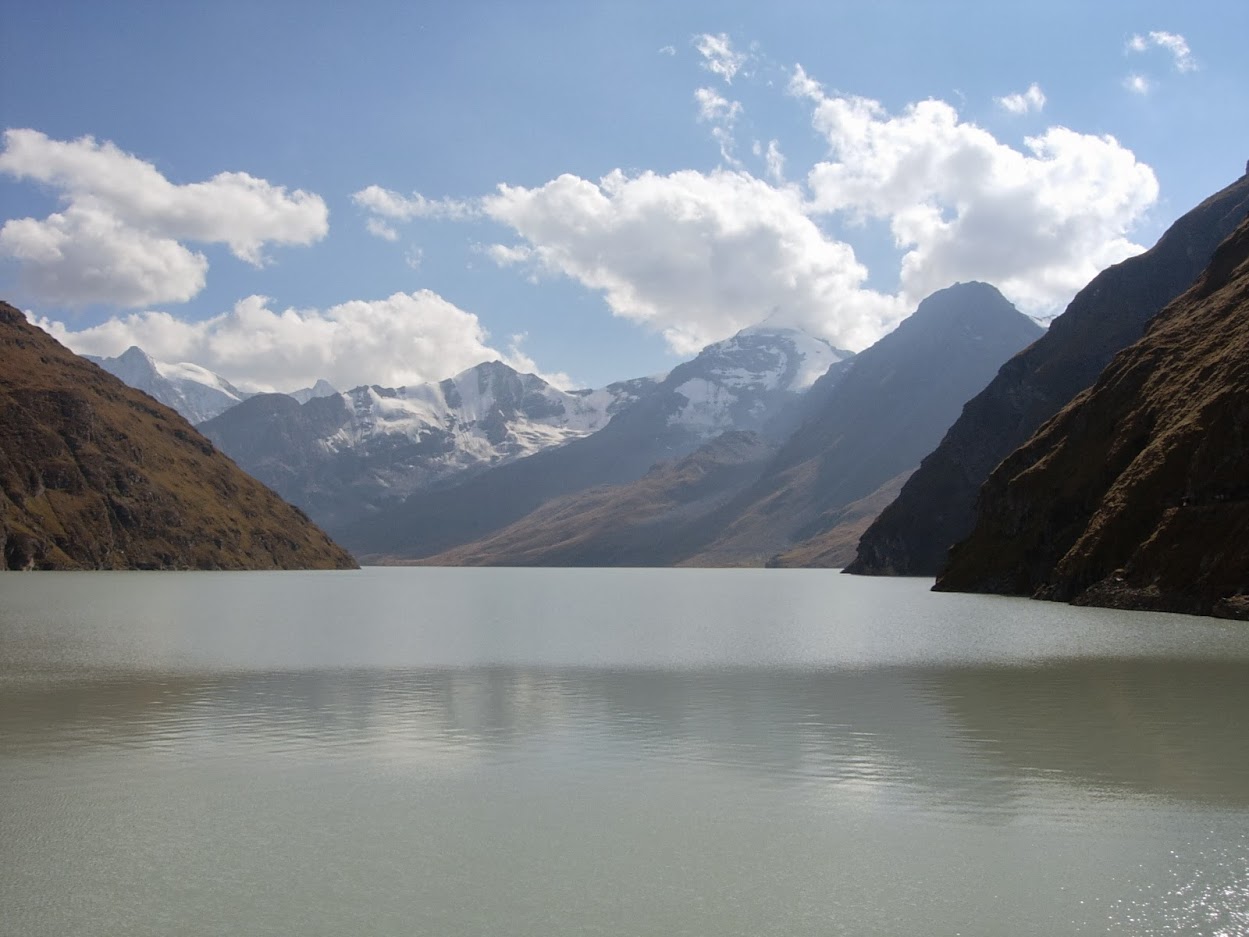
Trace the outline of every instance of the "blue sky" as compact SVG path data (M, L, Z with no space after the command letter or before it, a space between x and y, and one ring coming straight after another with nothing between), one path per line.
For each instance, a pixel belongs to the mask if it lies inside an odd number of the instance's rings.
M135 341L162 359L195 361L251 386L293 389L324 375L340 386L440 379L488 356L584 386L666 370L698 347L769 315L857 349L878 337L928 293L957 279L988 279L1028 312L1052 315L1098 269L1150 244L1175 217L1241 174L1249 157L1249 5L1242 2L854 3L285 3L1 3L3 152L0 156L0 295L25 308L76 350L113 354Z

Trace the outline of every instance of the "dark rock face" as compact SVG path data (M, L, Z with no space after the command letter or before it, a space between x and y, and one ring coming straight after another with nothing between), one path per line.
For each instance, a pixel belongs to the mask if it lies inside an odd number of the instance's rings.
M976 525L970 537L956 546L936 587L941 590L998 592L1116 607L1166 610L1249 619L1249 345L1249 222L1248 218L1216 252L1208 269L1194 286L1156 316L1141 339L1114 358L1090 390L1076 398L992 473L981 491Z
M966 536L972 528L976 493L995 466L1081 391L1090 386L1113 356L1140 337L1148 320L1192 283L1210 261L1217 245L1233 231L1249 211L1249 175L1216 194L1178 220L1151 250L1103 271L1079 293L1042 339L1006 363L985 390L967 402L962 414L903 488L900 495L865 533L848 572L884 575L935 575L945 563L949 547Z
M177 413L71 352L33 325L16 308L0 302L0 548L6 569L217 569L354 568L356 562L296 509L240 470Z
M963 283L934 293L891 333L857 356L831 388L813 388L820 398L819 408L787 441L757 481L705 525L701 543L691 549L690 561L706 565L760 564L846 522L845 507L871 495L890 480L913 469L956 417L963 402L987 383L1002 362L1038 338L1043 331L987 283ZM815 549L799 553L812 558L833 554Z

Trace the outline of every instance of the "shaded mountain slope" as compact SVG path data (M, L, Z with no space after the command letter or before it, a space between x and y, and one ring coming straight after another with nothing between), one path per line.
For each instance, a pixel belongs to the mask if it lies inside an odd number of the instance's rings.
M907 471L889 480L870 494L833 511L828 516L829 527L770 559L767 565L776 568L843 568L854 559L859 541L863 533L888 505L896 499L903 485L912 472Z
M1249 617L1249 225L1248 218L1218 250L1201 280L1152 320L1145 336L1113 360L1091 389L1075 399L993 472L981 492L976 526L970 537L955 547L936 588L947 591L981 591L1028 595L1088 604Z
M1043 331L987 283L961 283L931 295L891 333L860 354L817 413L792 436L754 484L704 524L687 558L698 565L763 564L770 558L841 524L845 506L867 497L896 476L913 470L957 416L962 403L984 386L1005 360L1038 338Z
M684 457L655 466L641 478L628 484L593 488L550 501L525 517L491 536L420 561L429 565L546 566L639 566L674 565L681 557L681 530L687 524L713 510L736 491L752 481L775 450L753 432L728 431Z
M774 443L792 431L802 417L804 395L818 374L840 367L840 361L851 356L797 330L757 327L705 348L694 360L683 363L632 404L620 410L602 430L559 447L490 470L458 484L435 491L416 492L401 503L355 523L330 529L360 556L414 559L431 556L492 535L556 498L604 485L618 485L637 480L658 463L683 456L727 430L755 431Z
M26 320L18 309L0 302L0 542L5 568L70 569L181 568L354 568L353 559L296 510L224 457L180 415L68 350Z
M898 498L865 533L848 572L893 575L935 575L944 564L950 546L965 537L973 527L975 494L996 465L1077 394L1091 385L1114 355L1140 337L1148 320L1197 279L1218 246L1249 212L1249 177L1245 176L1177 220L1152 249L1104 271L1081 290L1041 340L1005 364L987 387L966 405L961 416L904 487Z

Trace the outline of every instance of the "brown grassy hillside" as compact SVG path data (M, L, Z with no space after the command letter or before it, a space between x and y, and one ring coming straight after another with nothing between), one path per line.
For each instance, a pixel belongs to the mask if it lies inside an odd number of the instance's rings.
M352 568L355 561L293 507L239 469L178 414L64 348L7 303L0 303L0 549L5 569L219 569Z

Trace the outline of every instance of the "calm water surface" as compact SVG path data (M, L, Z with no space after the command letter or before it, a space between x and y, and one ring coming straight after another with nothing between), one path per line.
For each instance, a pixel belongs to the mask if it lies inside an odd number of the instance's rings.
M1175 616L1133 614L997 598L930 594L927 581L860 579L816 571L468 570L372 569L351 573L207 574L41 574L0 576L0 934L27 935L824 935L1249 935L1249 625Z

